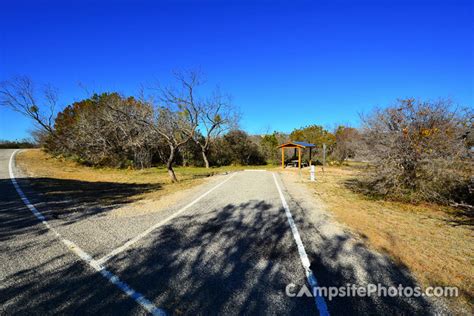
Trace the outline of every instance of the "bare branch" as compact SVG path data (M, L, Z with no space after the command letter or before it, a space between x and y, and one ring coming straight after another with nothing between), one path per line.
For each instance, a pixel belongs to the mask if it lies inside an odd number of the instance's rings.
M50 86L48 86L44 89L41 101L38 100L35 94L34 85L31 79L25 76L19 76L7 81L0 82L0 105L7 107L14 111L18 112L31 119L42 128L50 134L54 136L54 124L53 120L55 113L58 98L57 97L57 91Z

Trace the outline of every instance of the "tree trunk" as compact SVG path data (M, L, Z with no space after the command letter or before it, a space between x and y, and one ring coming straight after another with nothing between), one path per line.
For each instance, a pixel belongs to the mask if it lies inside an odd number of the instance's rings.
M172 167L173 166L167 166L169 177L170 175L171 180L173 183L178 182L178 180Z
M167 163L167 167L168 173L170 177L172 182L178 182L178 180L173 169L173 165L175 153L175 148L170 146L170 154Z
M203 159L205 164L205 166L208 170L210 168L208 159L207 158L206 149L202 148L201 150Z

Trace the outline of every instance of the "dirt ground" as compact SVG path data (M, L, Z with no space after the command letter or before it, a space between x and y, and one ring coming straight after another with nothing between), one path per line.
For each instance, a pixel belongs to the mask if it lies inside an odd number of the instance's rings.
M352 192L347 185L348 181L361 176L363 168L354 165L340 167L332 166L326 167L324 173L319 166L316 171L317 182L309 182L309 170L305 169L300 177L295 169L286 169L283 173L290 183L297 185L305 184L310 190L312 197L322 203L332 216L354 234L371 247L390 256L397 263L408 268L423 286L455 286L459 288L460 297L449 299L449 304L453 310L462 313L472 311L474 294L474 239L473 228L467 219L457 216L456 210L442 206L429 204L413 205L404 203L370 199L357 193Z

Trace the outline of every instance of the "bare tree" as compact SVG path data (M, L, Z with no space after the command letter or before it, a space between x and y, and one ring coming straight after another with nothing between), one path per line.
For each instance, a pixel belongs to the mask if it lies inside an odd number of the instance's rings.
M111 109L129 117L132 120L148 128L167 143L169 151L166 165L170 178L173 183L178 181L173 168L177 152L180 148L194 137L199 121L199 105L195 96L195 89L200 83L198 72L188 71L190 72L175 72L174 74L178 85L174 87L158 87L158 98L146 98L142 94L139 101L150 109L152 114L145 117L132 113L127 112L120 108L112 105L108 105Z
M196 134L197 137L192 138L196 144L200 146L203 160L206 168L209 168L209 161L207 157L211 143L224 132L236 128L239 118L237 113L231 104L229 96L223 95L220 93L219 89L216 89L212 96L200 104L199 111L199 126L202 131L202 137Z
M194 138L199 122L199 118L201 106L196 95L196 88L202 83L200 73L196 71L178 72L173 73L178 85L174 87L159 88L160 94L159 99L164 105L158 106L156 128L157 132L165 139L168 144L169 150L169 156L166 164L169 175L173 182L178 182L177 178L173 169L173 165L176 157L177 150L186 143Z
M0 82L0 105L4 106L25 116L31 119L43 130L53 137L55 137L54 130L54 120L58 99L57 94L57 90L50 85L46 85L40 98L37 97L34 85L31 79L26 76L19 76L9 80Z
M380 194L398 198L408 198L412 200L424 200L448 203L459 201L466 203L469 198L467 186L473 165L465 135L472 126L472 111L455 109L449 100L441 100L433 102L423 102L412 99L398 100L395 105L382 109L377 109L368 116L363 117L363 136L372 155L372 161L375 167L371 173L370 190Z

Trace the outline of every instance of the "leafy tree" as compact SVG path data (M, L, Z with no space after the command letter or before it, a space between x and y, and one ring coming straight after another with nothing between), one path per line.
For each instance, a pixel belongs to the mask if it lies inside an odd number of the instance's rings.
M306 141L314 144L319 148L321 149L323 144L326 144L327 151L327 155L330 155L334 148L335 142L336 140L334 135L319 125L311 125L299 129L295 129L290 135L290 139L293 141ZM305 155L309 155L306 152ZM323 156L320 153L319 156Z
M49 149L54 152L73 157L83 162L94 165L105 165L123 167L129 165L141 168L150 166L157 141L156 135L139 122L152 119L152 112L150 107L132 97L125 98L116 93L104 93L94 95L90 98L72 104L59 113L55 122L55 133L62 142ZM141 119L130 120L131 116Z
M201 148L195 141L190 141L179 148L179 154L176 159L176 163L185 166L198 166L202 167L204 164L202 155ZM203 137L197 130L195 137Z
M272 134L268 134L263 136L260 142L260 145L262 153L266 160L274 164L278 163L279 159L279 152L277 149L279 142L276 131Z
M258 147L255 143L251 141L247 133L240 130L232 130L221 138L216 144L215 153L216 159L220 165L236 164L243 165L265 164L265 160Z
M317 125L311 125L299 129L295 129L290 135L290 139L294 141L306 141L312 143L316 145L322 145L324 142L328 146L332 146L335 142L335 136L321 126Z
M3 149L23 148L33 148L37 147L37 144L36 144L32 141L28 139L23 139L21 140L10 141L8 140L0 140L0 148Z

